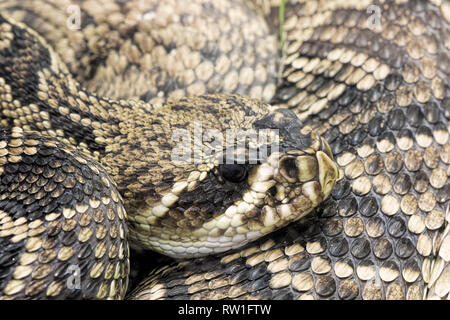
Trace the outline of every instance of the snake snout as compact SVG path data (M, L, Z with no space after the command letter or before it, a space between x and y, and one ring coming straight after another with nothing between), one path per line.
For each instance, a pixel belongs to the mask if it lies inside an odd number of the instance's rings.
M320 137L312 137L313 142L309 148L302 150L290 150L281 156L278 162L272 160L272 164L277 164L273 179L277 181L275 197L280 203L276 209L285 217L285 222L299 219L308 213L328 197L338 178L338 168L334 161L330 147L324 139Z

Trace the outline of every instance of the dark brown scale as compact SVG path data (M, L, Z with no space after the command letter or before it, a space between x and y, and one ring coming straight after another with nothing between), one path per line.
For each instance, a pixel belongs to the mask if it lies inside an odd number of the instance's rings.
M361 238L357 238L359 239L354 240L351 246L351 253L354 257L358 259L362 259L366 258L369 254L371 250L371 246L369 241L367 239Z
M340 9L337 9L332 17L330 21L330 24L337 25L343 25L347 19L347 18L350 13L348 11Z
M408 270L414 271L418 273L420 273L420 267L417 261L412 259L413 260L407 260L405 263L405 269Z
M387 155L384 160L384 164L386 169L389 173L398 173L401 169L403 165L402 157L400 153L396 152L392 152L388 154Z
M373 217L369 219L368 218L367 227L371 229L370 230L369 235L373 238L377 238L383 235L385 231L385 222L379 217Z
M353 45L356 41L359 36L359 33L357 29L355 28L351 28L350 30L349 28L349 33L348 33L346 38L344 40L344 44L349 45ZM372 44L373 46L373 43Z
M395 251L398 256L403 259L409 258L414 253L415 249L415 248L411 240L407 238L403 238L399 240L398 240L395 246Z
M384 167L384 163L382 157L379 155L374 155L369 157L368 157L365 163L364 164L366 172L371 175L376 175L380 173L383 169Z
M440 111L438 106L436 102L428 102L424 107L424 115L426 120L430 123L434 124L438 122L439 121Z
M410 179L409 175L408 175L404 173L400 173L394 178L396 179L392 182L394 191L399 194L403 195L407 193L410 189L412 185L411 179Z
M339 257L343 256L347 254L349 250L349 246L348 241L344 238L340 238L334 237L330 242L329 247L330 245L329 251L332 256Z
M358 285L355 280L351 279L344 279L340 284L338 290L338 295L340 299L345 300L351 300L356 299L359 293L359 289Z
M368 98L370 102L377 102L382 96L382 94L384 90L382 84L378 83L367 93Z
M330 144L331 149L333 153L334 154L338 154L347 149L348 145L346 141L338 140L333 143Z
M448 184L445 186L440 190L438 192L436 196L437 201L443 204L447 202L450 198L450 184Z
M352 197L349 197L339 203L338 208L339 215L343 217L350 217L354 215L358 210L358 204L356 199Z
M391 130L398 130L402 129L405 123L405 117L403 111L400 109L396 109L392 111L389 114L387 125Z
M377 141L380 142L384 140L389 142L390 144L394 145L396 141L393 133L389 131L385 131L378 137Z
M330 276L322 276L317 279L315 286L316 291L319 295L323 297L327 297L335 293L336 288L336 284L334 279Z
M399 273L400 268L396 262L391 260L388 260L383 263L382 268L387 269L389 272L394 273Z
M323 86L326 81L325 79L321 77L317 77L311 84L306 87L306 90L312 93L316 92L321 86Z
M341 233L343 229L342 220L338 218L331 218L327 220L322 227L322 231L325 235L330 236L335 236Z
M426 191L428 186L428 178L427 174L423 171L420 171L416 176L415 178L414 185L413 185L415 190L420 193L422 193Z
M289 270L294 271L292 272L297 272L306 270L310 268L311 258L309 254L305 253L300 253L302 254L297 255L292 259L290 261L289 266Z
M367 136L367 134L366 130L362 129L359 129L355 131L350 135L350 143L352 146L356 146L360 145L362 141L364 141Z
M371 217L372 216L377 212L379 207L378 208L377 200L373 197L364 197L360 204L360 210L361 214L367 217Z
M379 259L384 260L391 256L392 252L393 252L392 245L387 239L382 238L380 239L376 239L373 244L373 254Z
M390 74L386 79L384 85L386 89L390 91L394 91L399 87L403 80L403 78L398 74Z
M444 116L448 119L450 119L450 98L446 98L442 101L441 108L444 112Z
M400 218L396 217L397 218L392 219L388 227L388 231L391 236L395 238L400 238L406 232L407 228L404 221Z
M416 135L420 135L428 138L432 138L432 133L429 127L423 126L423 125L419 127L416 132Z
M374 136L379 136L384 130L385 122L383 118L381 117L378 117L374 118L369 122L368 131L371 136L376 137Z

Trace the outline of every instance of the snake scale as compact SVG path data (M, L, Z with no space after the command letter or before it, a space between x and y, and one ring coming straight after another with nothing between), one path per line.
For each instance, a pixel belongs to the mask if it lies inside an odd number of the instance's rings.
M190 1L188 6L172 1L72 0L0 0L0 298L5 299L120 299L448 299L450 295L450 136L450 5L446 0L326 1L287 0L285 10L283 58L278 58L276 37L278 1ZM177 129L194 134L200 121L203 130L215 129L218 134L245 128L277 133L279 151L267 148L269 141L259 141L251 146L269 153L252 163L246 148L237 148L234 140L227 141L222 149L244 157L243 163L222 163L212 156L213 140L193 141L203 161L175 163L170 156L177 143L170 138ZM177 259L161 258L138 265L128 247L144 255L147 248ZM67 7L79 8L79 25L72 29L67 25ZM128 286L129 272L141 268L145 277ZM75 267L80 287L68 286Z

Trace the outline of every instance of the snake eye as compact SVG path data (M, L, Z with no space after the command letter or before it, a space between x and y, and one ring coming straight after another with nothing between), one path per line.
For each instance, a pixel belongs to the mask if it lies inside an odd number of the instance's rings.
M247 170L244 166L236 164L226 164L220 167L220 175L221 173L222 177L231 182L236 183L243 181L247 176Z

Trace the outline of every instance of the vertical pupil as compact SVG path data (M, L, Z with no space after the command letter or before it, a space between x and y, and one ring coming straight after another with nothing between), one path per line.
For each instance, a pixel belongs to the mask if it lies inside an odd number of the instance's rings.
M245 168L239 165L233 164L223 165L221 172L222 176L227 180L231 181L232 182L238 182L242 181L245 177L245 172L246 174Z

